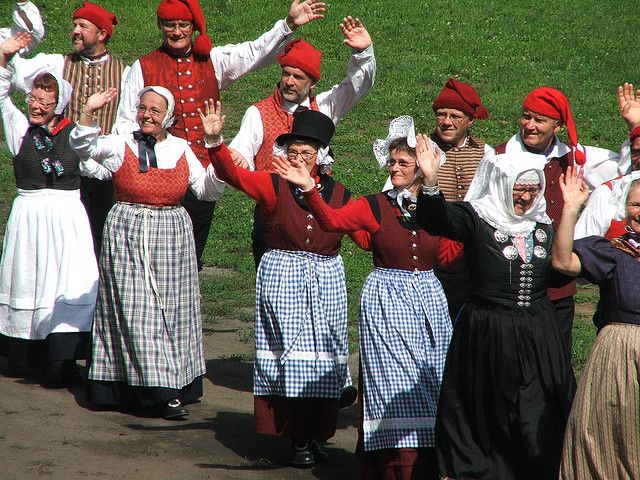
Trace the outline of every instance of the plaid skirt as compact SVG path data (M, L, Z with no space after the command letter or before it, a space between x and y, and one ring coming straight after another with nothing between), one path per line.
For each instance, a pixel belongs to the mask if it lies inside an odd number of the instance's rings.
M600 332L593 346L580 381L567 426L564 443L560 476L561 480L591 480L640 479L640 325L628 324L610 324Z
M129 385L150 387L155 386L180 389L205 373L205 366L201 333L201 320L199 284L191 222L183 207L156 207L118 202L109 213L105 226L100 262L100 286L94 321L92 359L89 376L92 380L124 382Z
M263 257L257 272L255 337L256 357L254 365L254 395L273 395L296 397L339 398L343 386L349 382L348 369L347 302L344 268L340 255L328 257L307 252L278 250L274 249L267 252Z
M434 431L438 400L446 356L452 333L452 326L443 289L432 270L419 272L392 269L376 268L368 277L362 289L360 308L360 345L363 409L363 438L365 451L395 448L411 448L434 447L435 443Z

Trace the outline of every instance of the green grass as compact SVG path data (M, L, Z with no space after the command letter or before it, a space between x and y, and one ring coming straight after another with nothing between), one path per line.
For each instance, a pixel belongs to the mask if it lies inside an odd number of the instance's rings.
M377 168L370 149L373 139L386 136L389 120L401 114L413 115L419 130L427 132L433 128L431 102L449 76L454 75L476 86L491 114L490 120L475 122L474 133L493 144L504 141L514 133L522 99L530 89L543 84L563 89L571 101L580 141L616 150L627 131L617 112L615 88L626 80L640 82L640 65L634 53L640 27L634 15L615 15L611 12L634 12L638 4L629 0L615 2L558 0L541 4L507 1L434 0L429 2L366 0L341 0L330 5L325 19L302 28L300 33L324 52L319 92L342 80L349 53L337 25L346 14L360 17L369 30L374 41L378 64L377 83L369 94L339 125L333 144L336 155L335 176L357 196L379 190L386 175ZM234 270L231 278L202 279L204 311L210 322L223 315L239 315L245 319L253 306L254 271L250 250L251 202L237 192L227 191L218 205L214 227L205 252L205 264ZM255 38L287 13L289 1L246 0L240 3L226 0L200 0L213 42L218 45ZM113 0L100 0L101 5L117 13L120 22L109 45L110 51L130 62L160 44L161 35L155 24L156 1L130 3ZM228 114L227 139L232 138L246 106L270 93L278 77L278 67L272 66L243 78L222 94L223 107ZM40 51L63 53L69 51L71 12L82 2L65 0L36 0L44 16L48 35ZM348 280L350 323L355 329L359 289L372 266L370 256L345 240L343 250ZM0 225L5 221L15 189L10 160L4 148L0 158ZM591 345L589 334L583 343L583 322L576 322L576 346L582 359ZM9 24L11 2L1 2L0 23Z

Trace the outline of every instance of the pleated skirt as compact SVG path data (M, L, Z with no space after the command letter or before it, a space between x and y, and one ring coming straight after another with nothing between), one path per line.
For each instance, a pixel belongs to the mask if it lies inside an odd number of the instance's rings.
M598 334L582 374L567 426L563 450L560 479L565 480L627 480L640 478L640 325L626 324L609 324Z
M441 476L455 479L510 480L555 480L558 476L564 431L575 389L574 373L567 361L551 302L546 297L525 308L506 306L473 296L459 313L446 361L436 424L436 448Z

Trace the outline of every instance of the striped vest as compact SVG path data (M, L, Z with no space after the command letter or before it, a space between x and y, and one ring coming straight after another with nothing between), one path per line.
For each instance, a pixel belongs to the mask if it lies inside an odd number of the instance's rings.
M431 137L446 154L446 162L440 168L438 175L438 180L442 193L447 201L463 201L480 161L484 155L484 150L485 142L469 136L465 145L461 147L454 147L441 141L438 136L432 133Z
M77 121L80 115L80 110L92 93L113 87L117 89L116 101L110 103L96 113L98 122L103 134L109 134L115 121L119 98L120 99L122 74L126 66L124 62L109 54L107 60L103 62L85 62L80 55L73 53L65 56L63 76L73 87L73 93L67 111L67 117L73 122Z
M254 159L256 171L265 170L271 170L271 164L273 160L273 147L276 138L280 135L291 131L293 119L293 115L282 108L282 97L276 84L274 94L256 103L255 105L260 114L263 127L263 141ZM314 98L311 98L310 109L315 110L319 110L318 106Z

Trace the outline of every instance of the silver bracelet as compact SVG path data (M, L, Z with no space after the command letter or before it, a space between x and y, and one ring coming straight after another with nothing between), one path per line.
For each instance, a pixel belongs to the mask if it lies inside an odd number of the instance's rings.
M426 195L433 196L437 196L440 192L440 188L438 182L436 185L432 186L426 186L423 184L420 185L421 192Z

